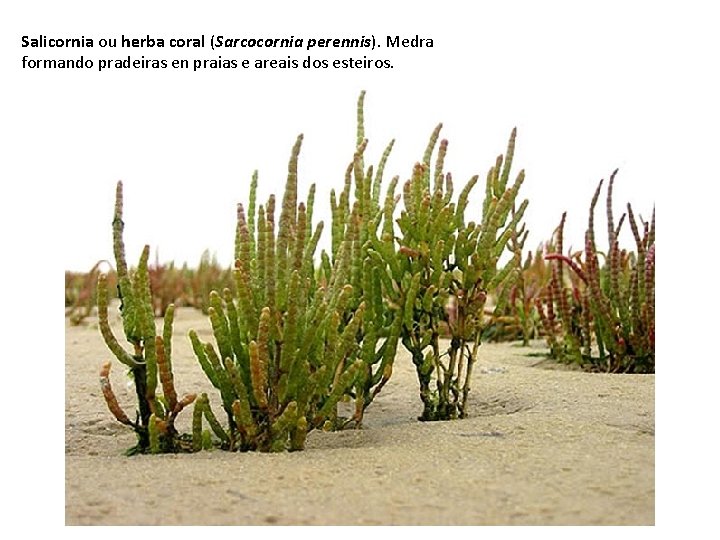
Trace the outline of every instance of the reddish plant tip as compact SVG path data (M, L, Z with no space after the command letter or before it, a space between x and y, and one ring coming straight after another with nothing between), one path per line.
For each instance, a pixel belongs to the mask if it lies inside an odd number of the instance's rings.
M545 260L558 260L567 264L578 276L583 282L587 284L588 282L584 272L575 262L568 257L562 254L558 253L551 253L545 255Z
M103 364L100 371L100 377L105 379L108 378L111 367L111 362L108 361Z

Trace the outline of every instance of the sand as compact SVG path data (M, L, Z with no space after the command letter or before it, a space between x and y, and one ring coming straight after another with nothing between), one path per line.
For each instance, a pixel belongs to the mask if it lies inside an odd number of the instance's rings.
M414 369L406 352L399 351L392 379L367 411L363 429L336 433L310 432L305 451L285 454L231 453L215 450L195 454L124 457L123 452L135 443L135 434L112 417L101 396L98 375L101 364L112 357L102 341L95 318L89 317L82 326L72 327L66 322L65 507L66 525L647 525L655 524L655 376L594 374L567 369L541 359L542 342L525 349L515 344L482 344L471 393L468 419L424 424L415 420L421 409ZM208 383L192 353L186 332L194 327L205 340L210 336L208 319L196 310L178 309L173 341L175 381L179 393L207 391L217 411L217 393ZM111 381L121 403L128 412L134 411L133 395L122 366L114 360ZM185 410L177 423L183 432L188 430L191 414Z

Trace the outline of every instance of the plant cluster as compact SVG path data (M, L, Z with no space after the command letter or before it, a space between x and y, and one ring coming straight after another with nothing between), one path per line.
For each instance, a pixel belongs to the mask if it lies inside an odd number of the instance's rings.
M70 324L74 326L80 325L89 316L97 305L97 291L96 284L100 273L100 269L103 264L110 264L106 261L100 259L87 273L66 271L65 274L65 315L69 320ZM106 273L106 278L110 283L110 288L115 287L117 281L115 271Z
M222 267L214 256L207 250L204 251L196 268L190 268L186 262L179 269L173 262L167 263L161 263L156 256L156 262L148 268L151 286L153 293L153 307L156 316L163 317L169 305L173 304L178 307L192 307L200 310L204 313L208 314L210 293L214 290L221 290L234 287L231 269Z
M417 372L423 409L420 420L442 420L465 417L472 372L481 340L485 305L488 293L516 278L514 259L499 267L498 262L518 226L528 203L523 200L518 211L510 215L525 176L522 170L513 183L509 182L516 133L513 129L505 156L500 155L487 174L481 220L466 222L465 213L470 194L480 177L474 176L468 181L454 203L452 176L443 170L448 144L447 140L440 141L433 170L431 163L442 125L438 125L431 136L422 161L415 165L411 178L403 185L403 208L397 221L400 235L395 238L389 226L373 244L372 256L387 270L383 275L384 294L401 312L401 342L410 353ZM450 336L446 347L439 339L444 329Z
M206 375L219 392L228 421L228 428L222 428L205 400L205 418L224 446L230 449L272 451L302 449L308 431L325 426L331 428L336 426L336 404L352 389L363 364L357 357L356 335L367 308L363 301L353 309L347 307L354 292L348 278L350 267L349 241L343 241L342 253L320 286L315 279L314 255L322 229L322 221L313 229L311 221L314 193L313 185L307 203L297 202L297 163L302 140L301 135L293 148L280 215L276 225L275 199L272 194L266 204L255 207L256 176L252 181L248 215L241 204L238 208L235 274L236 298L229 289L211 293L209 313L216 344L202 343L193 330L190 335L194 351ZM194 443L198 448L200 428L194 428Z
M604 251L598 250L594 228L594 212L603 184L601 180L592 198L583 251L572 254L563 254L562 238L565 214L555 234L557 252L546 254L546 259L553 263L551 279L543 299L538 299L537 304L547 335L551 356L562 361L573 362L594 370L629 373L655 373L655 213L653 209L651 221L637 220L630 204L616 224L614 220L612 193L617 169L611 176L607 187L606 206L608 249ZM620 249L619 236L626 217L635 241L635 250Z
M356 149L346 171L342 191L329 194L332 214L330 249L315 257L324 224L312 222L316 186L311 186L304 201L298 201L298 162L303 136L298 137L290 155L284 193L278 209L274 194L261 204L257 200L258 174L253 174L247 205L238 204L234 267L226 274L206 254L196 274L192 304L203 305L212 327L213 339L204 342L193 329L188 333L196 359L220 398L214 406L206 393L178 398L174 388L170 346L175 300L189 295L178 283L193 282L185 268L148 264L149 247L145 248L134 272L127 269L122 236L122 184L118 182L113 235L124 334L133 352L124 351L108 323L108 277L98 277L98 306L101 332L109 349L129 370L135 385L138 403L134 421L119 406L108 381L109 363L100 370L103 393L113 416L134 429L139 439L134 452L175 452L217 447L232 451L302 451L308 433L315 429L333 430L361 426L367 408L390 379L398 345L408 349L418 378L423 420L449 420L467 416L472 373L482 341L494 332L499 335L511 315L514 335L528 341L544 329L555 355L577 353L588 359L591 328L600 349L599 360L613 366L630 357L635 367L645 363L654 345L654 223L641 235L628 205L630 220L638 245L638 255L620 251L616 243L621 224L609 228L611 245L604 270L600 270L592 232L592 211L584 262L562 255L562 224L545 262L540 250L523 261L522 255L527 234L522 220L529 201L518 198L525 171L510 179L517 131L513 130L505 152L487 172L479 220L466 220L466 210L479 177L473 175L456 197L451 174L443 170L449 142L440 139L441 124L434 129L423 156L397 196L399 177L394 177L383 192L383 175L394 141L389 142L376 166L365 165L364 96L362 92L357 105ZM175 428L176 415L193 402L192 434L180 435ZM563 265L571 266L571 289L566 288ZM155 326L154 315L165 317L160 335ZM580 316L573 311L574 300L581 304Z
M489 302L493 305L493 309L486 309L487 322L483 328L482 337L485 341L521 341L523 346L528 346L530 341L542 335L540 320L534 301L549 281L549 265L545 260L543 247L538 248L535 252L529 251L523 261L523 251L528 233L524 228L512 234L508 249L512 252L516 279L510 281L489 297Z
M192 268L186 263L179 267L173 262L166 263L160 262L156 253L155 262L147 264L152 295L153 311L156 317L163 317L169 306L197 308L207 315L209 304L210 291L228 288L234 289L232 269L221 266L214 255L207 250L202 255L196 268ZM80 324L97 308L97 282L101 264L111 265L108 261L98 261L89 272L65 272L65 315L73 326ZM115 270L106 272L109 290L116 297L117 280Z

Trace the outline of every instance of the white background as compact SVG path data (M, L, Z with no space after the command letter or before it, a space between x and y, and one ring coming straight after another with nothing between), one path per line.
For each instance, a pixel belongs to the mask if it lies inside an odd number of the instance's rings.
M300 161L301 194L317 183L316 217L328 220L329 188L339 189L355 143L355 103L360 90L366 89L367 163L376 163L389 139L397 139L385 176L407 178L438 121L450 145L445 169L451 171L458 190L472 174L484 175L505 146L512 127L519 128L514 171L527 170L521 195L531 200L525 220L532 234L525 248L532 249L548 238L565 210L569 211L565 245L581 245L590 198L599 180L620 167L615 189L616 217L628 202L646 219L657 205L660 249L658 279L658 375L672 371L672 381L658 377L657 524L698 528L709 513L709 498L688 499L717 468L702 437L717 426L717 419L703 421L702 382L688 378L704 368L703 357L717 356L699 298L709 305L719 299L713 281L703 282L716 251L713 188L719 182L715 157L718 151L717 19L707 2L360 2L271 2L261 3L183 2L36 2L2 4L2 235L7 339L16 342L3 360L12 376L21 371L17 406L10 406L18 448L36 450L56 466L57 494L62 500L62 396L45 399L59 391L63 375L58 306L47 307L42 301L59 297L63 269L88 270L98 259L112 259L111 224L115 181L125 181L126 244L129 260L135 260L145 242L159 251L160 260L195 263L208 248L226 265L232 253L236 202L246 201L251 171L259 169L261 198L282 193L290 149L298 133L305 135ZM268 37L356 37L372 35L384 46L386 35L433 38L434 48L317 51L240 49L226 51L149 49L87 49L21 48L21 37L121 37L257 36ZM55 71L22 69L22 57L41 58L174 58L287 58L300 58L390 58L393 70L168 70ZM65 519L59 500L47 509L57 525ZM26 486L17 491L29 501L38 494ZM57 445L39 442L45 432L56 435ZM697 340L710 347L706 353L692 349Z
M189 13L167 6L138 12L124 8L97 18L64 7L32 12L32 20L12 32L16 52L11 65L16 69L24 54L31 58L99 58L279 58L390 58L393 70L139 70L19 71L15 81L22 106L15 109L23 120L13 129L18 147L24 184L49 183L60 208L65 241L61 261L66 269L86 271L99 259L112 257L110 224L115 181L125 182L128 257L134 261L146 242L159 251L160 259L196 264L204 248L216 253L223 264L231 263L236 203L246 199L252 170L259 169L262 200L271 192L282 195L290 149L298 133L306 135L300 162L301 193L314 181L317 185L317 217L328 221L330 188L340 188L355 146L355 103L360 90L365 89L369 163L376 163L388 140L397 139L385 176L407 179L435 124L444 122L443 136L451 142L446 166L459 188L474 174L484 175L504 147L514 125L519 131L514 171L524 168L528 177L521 195L531 200L526 221L532 236L526 245L530 250L549 238L563 211L568 211L567 245L581 247L590 199L598 181L620 167L616 185L616 211L619 216L628 201L649 220L665 165L657 157L671 151L664 128L682 112L668 109L668 86L695 70L693 58L682 58L666 24L679 14L659 7L645 13L600 5L581 8L570 3L552 12L544 2L470 9L415 2L412 7L371 9L372 2L349 9L338 1L310 11L306 2L233 13L205 4ZM326 49L170 49L170 37L198 37L203 34L245 37L358 37L372 34L385 47L387 35L433 38L434 48ZM21 36L94 37L94 48L70 49L19 47ZM165 37L165 48L100 48L99 37ZM483 182L479 186L467 219L478 219Z

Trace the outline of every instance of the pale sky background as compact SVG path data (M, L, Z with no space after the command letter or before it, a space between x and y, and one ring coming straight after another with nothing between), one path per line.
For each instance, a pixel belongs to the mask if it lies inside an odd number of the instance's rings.
M44 524L63 524L62 395L63 366L58 305L49 310L43 299L58 298L64 269L87 271L97 260L112 257L111 222L115 182L124 180L127 258L135 262L145 242L159 250L160 260L195 263L208 248L226 265L232 253L236 202L246 201L252 170L260 170L260 195L282 194L290 149L298 133L305 134L299 169L301 192L317 182L316 217L328 219L330 187L339 188L354 148L356 99L361 89L366 89L367 163L376 162L390 138L397 140L385 174L406 179L438 121L450 143L446 165L459 187L473 174L485 175L515 125L519 129L514 170L528 173L520 196L531 199L526 218L531 234L526 247L532 249L548 238L564 210L569 211L565 245L581 245L591 195L599 180L620 167L615 193L617 217L628 200L646 219L656 204L660 247L658 278L658 337L657 524L681 533L712 530L714 506L702 487L717 480L717 445L704 439L718 421L702 412L717 409L714 349L715 314L701 315L717 303L714 270L718 134L718 21L712 2L517 2L319 2L267 2L4 2L0 11L3 62L2 107L2 219L4 308L12 317L5 329L7 377L22 374L9 389L6 434L15 439L7 463L30 459L11 492L22 508L46 508ZM99 49L22 49L22 35L57 37L181 36L348 37L373 35L384 46L386 35L433 38L433 49L317 50ZM22 56L34 58L176 58L337 58L390 58L393 70L208 70L201 72L136 70L64 72L21 69ZM39 491L28 475L53 481L54 490ZM38 522L34 514L10 512L25 524ZM599 234L604 241L601 203L597 209Z
M362 4L350 10L339 2L327 6L322 17L308 17L305 7L254 9L226 17L217 9L196 7L191 15L181 16L179 10L151 9L141 16L124 10L89 22L50 11L33 14L34 22L15 31L16 63L25 54L32 58L118 58L194 58L331 58L362 57L391 60L394 70L208 70L204 71L148 70L61 72L25 70L18 79L26 109L14 136L34 143L27 150L25 175L50 183L61 206L65 241L60 260L66 269L87 270L99 259L112 258L111 221L115 181L124 180L127 255L134 262L146 242L159 251L160 260L197 263L203 250L211 249L223 264L231 264L236 203L247 200L251 171L259 169L262 199L272 192L281 197L290 149L298 133L306 135L298 169L302 194L313 181L317 184L316 218L329 220L329 189L341 187L345 169L355 148L355 102L361 89L366 89L367 163L376 163L389 139L397 139L385 175L408 179L413 163L421 157L431 130L441 121L450 144L446 166L460 188L474 173L483 176L504 149L511 130L517 125L518 137L514 171L527 170L522 196L530 199L526 222L531 234L526 247L532 249L548 238L567 209L567 245L582 246L590 199L598 181L619 167L615 194L617 216L629 200L647 220L657 199L657 183L664 166L656 159L663 126L674 113L665 111L667 94L661 89L675 76L667 70L676 46L663 23L674 14L658 10L655 24L650 12L602 5L590 8L569 3L553 16L545 3L511 3L471 10L420 2L399 9L386 2L381 13ZM144 49L99 48L97 39L124 35L137 37L232 36L358 37L372 34L383 47L376 50L200 49ZM93 49L19 48L20 35L95 37ZM385 49L386 35L433 38L434 48ZM484 187L479 184L467 219L478 219Z

